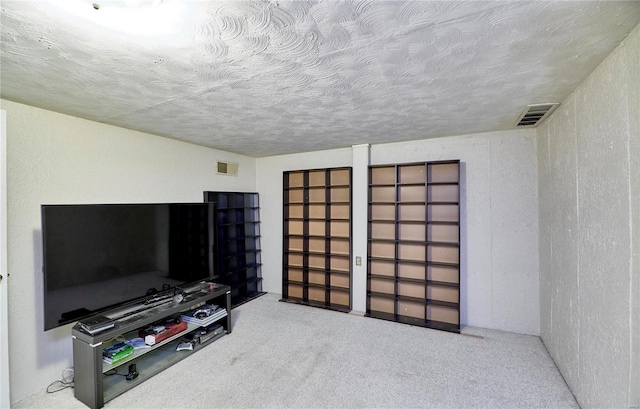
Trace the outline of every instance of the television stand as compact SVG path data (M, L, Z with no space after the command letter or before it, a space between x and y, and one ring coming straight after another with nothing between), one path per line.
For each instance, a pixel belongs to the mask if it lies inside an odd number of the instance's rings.
M198 290L189 293L179 305L172 302L160 305L150 304L145 308L115 320L114 327L92 334L83 329L80 322L76 323L72 329L74 370L74 396L92 409L100 408L109 401L213 342L226 334L231 333L231 291L230 286L208 283ZM103 361L103 350L119 342L113 338L122 336L127 340L139 337L139 331L159 321L170 320L204 304L215 304L226 310L226 314L211 322L207 321L207 326L219 324L223 329L203 335L196 341L203 327L192 322L187 323L187 329L166 338L149 347L137 349L131 354L111 364ZM179 344L186 339L196 336L192 349L176 350ZM139 375L127 377L128 369L133 363ZM108 316L119 309L115 307L114 311L103 312L102 315ZM133 310L138 305L131 305Z

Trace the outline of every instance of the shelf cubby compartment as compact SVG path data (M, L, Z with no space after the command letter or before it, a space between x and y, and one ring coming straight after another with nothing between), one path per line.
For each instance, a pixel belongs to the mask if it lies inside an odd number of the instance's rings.
M395 268L396 264L395 261L371 260L369 262L369 274L378 276L395 277Z
M286 246L289 250L290 251L302 252L304 248L304 239L301 237L293 236L289 236L287 239L287 246Z
M374 311L394 315L395 313L395 300L392 298L388 298L375 295L368 295L368 301L369 311Z
M308 300L313 301L321 303L325 303L326 301L326 290L323 288L315 287L313 286L309 286L308 291Z
M436 203L429 203L427 207L427 214L428 220L434 221L449 222L459 222L459 206L457 202L438 202Z
M377 203L384 203L386 202L391 203L395 203L396 199L396 192L394 186L372 186L371 189L371 198L372 202Z
M309 171L308 173L309 181L308 186L311 187L319 187L323 189L326 185L326 180L325 176L326 172L322 170L317 170L315 171Z
M459 179L459 161L444 161L442 162L432 162L427 164L428 174L427 183L458 183Z
M427 305L427 319L431 321L436 321L444 323L449 324L457 325L459 321L459 309L450 307L435 305Z
M287 191L288 195L288 203L293 204L300 204L304 203L304 191L301 189L296 189L292 188Z
M457 268L454 268L443 266L430 265L432 266L427 266L426 272L427 276L427 280L432 281L450 283L458 285L459 283L459 272Z
M427 185L427 194L430 201L439 202L459 202L459 191L458 184L456 183L454 184L447 184Z
M325 269L326 263L326 255L308 254L306 255L307 261L307 265L309 268L324 269Z
M310 269L308 273L308 283L311 284L322 285L323 287L326 283L326 275L324 271L318 271L312 270Z
M329 258L329 268L331 271L348 272L350 271L350 260L349 256L337 255L331 255Z
M338 255L343 255L348 257L350 254L350 250L351 244L349 238L341 238L333 237L329 239L329 250L331 254Z
M346 312L350 310L351 297L350 296L350 290L346 289L338 288L334 287L331 291L329 300L331 304L342 307L341 311Z
M397 285L397 292L399 296L403 296L408 297L424 299L427 298L427 292L425 288L424 283L412 282L407 282L399 281Z
M351 169L343 168L338 168L329 170L331 181L330 186L340 186L349 187L351 184Z
M348 274L342 274L334 272L331 272L330 276L330 286L336 288L343 289L348 291L350 286L350 278Z
M426 168L424 164L417 164L413 165L409 165L403 166L398 167L398 182L401 184L424 184L426 181Z
M340 220L350 220L350 205L345 203L341 203L339 204L333 204L329 207L330 209L330 215L331 219Z
M396 207L394 203L388 204L369 204L370 220L373 221L396 221Z
M395 223L389 223L372 221L370 224L370 237L373 239L386 239L395 240L396 234L396 227Z
M399 262L397 269L399 278L421 280L425 280L425 265L412 263L407 263Z
M421 262L425 261L425 245L422 243L400 243L398 246L398 260L411 261Z
M346 238L350 237L351 231L351 225L350 220L332 220L329 222L330 229L330 233L331 237L342 237Z
M397 231L399 240L410 241L417 241L424 242L426 238L426 229L424 224L420 224L404 223L400 222L398 225L398 229Z
M308 250L309 252L320 253L324 254L326 251L326 238L320 237L309 237L306 239L308 243Z
M331 168L284 172L283 177L284 220L283 255L283 301L294 302L307 305L344 311L350 311L351 295L351 168Z
M304 221L302 220L298 220L290 219L289 221L285 223L285 231L286 231L288 235L303 235L304 233Z
M378 259L386 259L395 260L396 256L396 247L395 243L386 241L382 241L370 240L370 257Z
M287 207L287 216L285 216L289 219L303 219L304 215L303 210L304 210L302 202L298 204L289 204Z
M426 312L424 303L422 302L409 301L405 299L397 299L398 307L398 315L401 315L407 317L422 319L422 320L426 319Z
M310 219L303 222L307 224L309 235L318 236L325 236L326 234L326 222L323 220L317 220L313 219L313 220Z
M459 227L457 223L437 222L428 222L427 229L427 235L430 241L452 243L459 243Z
M349 204L351 199L351 191L350 187L346 186L342 186L338 187L329 187L330 195L330 201L336 203Z
M460 268L460 219L459 160L376 166L369 167L369 242L367 310L367 316L455 332L459 332Z
M396 171L395 166L384 166L378 167L371 168L370 173L370 185L394 185L396 181Z
M326 189L323 187L309 187L305 199L310 203L322 203L322 204L326 203Z
M303 272L302 268L296 268L293 266L289 266L288 271L288 279L289 283L295 283L302 284L303 282Z
M303 284L301 283L292 282L288 282L287 287L288 285L288 296L289 298L298 299L303 299Z
M375 278L371 277L369 283L370 291L378 293L388 294L393 295L395 292L395 282L391 280L385 279Z
M326 207L324 203L318 203L314 204L309 204L308 209L309 216L307 217L310 219L325 219L326 215Z
M427 260L430 262L451 264L455 264L459 263L459 248L451 246L443 245L435 245L427 244Z
M408 222L413 221L420 222L424 222L426 213L425 205L421 204L402 204L402 203L398 205L398 220Z
M423 186L419 186L411 185L407 186L400 185L398 188L398 201L402 203L424 203L426 200L426 188Z
M304 172L289 172L289 176L286 181L287 182L285 186L289 188L303 188L304 184Z

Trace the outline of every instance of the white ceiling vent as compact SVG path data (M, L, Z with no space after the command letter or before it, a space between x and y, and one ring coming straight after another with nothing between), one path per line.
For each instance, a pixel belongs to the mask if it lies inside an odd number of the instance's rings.
M232 176L237 176L238 172L238 164L236 163L229 162L217 161L217 174Z
M535 126L548 116L558 107L559 103L547 103L545 104L537 104L527 105L524 110L521 114L516 122L516 126L521 127L530 127Z

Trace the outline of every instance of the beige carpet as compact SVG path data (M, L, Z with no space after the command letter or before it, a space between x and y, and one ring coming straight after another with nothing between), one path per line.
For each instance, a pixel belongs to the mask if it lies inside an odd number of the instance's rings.
M535 337L475 328L466 328L462 331L482 338L432 330L320 309L279 302L277 295L268 294L233 310L233 333L221 339L106 404L106 408L303 408L403 408L418 407L441 408L579 408L539 338ZM86 406L74 399L72 388L53 394L40 392L17 403L14 408L82 408Z

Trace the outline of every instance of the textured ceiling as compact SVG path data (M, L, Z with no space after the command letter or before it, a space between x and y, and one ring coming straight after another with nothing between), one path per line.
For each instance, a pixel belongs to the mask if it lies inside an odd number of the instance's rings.
M561 102L612 50L640 20L640 2L548 1L389 1L158 1L100 2L100 11L84 0L45 1L1 1L1 96L7 99L110 124L256 157L350 146L354 144L402 141L513 128L525 104ZM106 20L119 11L127 12L110 22Z

